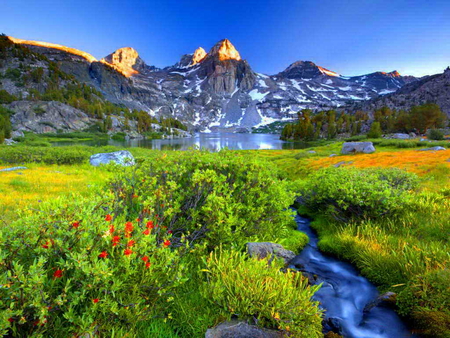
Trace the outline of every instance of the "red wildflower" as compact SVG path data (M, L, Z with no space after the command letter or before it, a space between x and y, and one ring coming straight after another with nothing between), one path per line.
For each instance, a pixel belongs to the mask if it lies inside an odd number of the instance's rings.
M100 299L96 298L92 300L94 304L95 303L98 303L100 301L98 300Z
M146 268L148 268L152 265L151 264L150 262L146 262L145 265Z
M144 262L148 262L149 261L149 257L147 256L145 256L141 258Z
M168 240L166 240L163 242L163 246L166 248L170 246L171 244L172 243Z
M172 234L173 232L174 231L170 230L169 229L168 234Z
M138 218L137 217L136 222L141 222L141 220L142 219Z
M112 234L115 232L115 228L114 225L110 225L109 229L109 233Z
M53 277L56 278L61 278L63 274L62 275L62 270L58 269L54 272Z
M48 249L49 247L49 243L47 240L46 242L43 246L42 244L42 248Z
M150 230L149 229L145 229L147 230L144 230L143 234L145 235L149 235L150 234Z
M132 222L126 222L125 227L125 237L131 237L131 234L134 228Z
M105 251L103 251L97 256L100 258L106 258L108 255L109 254Z
M133 199L138 197L138 195L134 194L132 196Z
M134 240L130 240L129 242L128 240L127 247L132 247L135 243L135 241Z
M164 226L161 228L166 229L167 229L167 226Z
M109 214L105 216L105 221L111 221L112 220L112 216Z
M72 225L74 228L78 228L80 226L80 222L78 221L76 221L72 223Z
M154 228L154 224L153 221L148 221L146 225L147 230L148 229L152 229Z
M14 319L12 318L8 318L8 320L10 323L14 322Z
M120 236L114 236L112 240L112 246L116 246L119 242L120 240Z
M125 249L124 251L124 255L127 256L131 255L133 252L131 249Z

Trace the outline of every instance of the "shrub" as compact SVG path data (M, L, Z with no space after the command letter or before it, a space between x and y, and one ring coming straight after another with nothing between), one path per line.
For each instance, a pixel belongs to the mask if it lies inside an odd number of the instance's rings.
M26 163L33 163L33 162L49 164L76 164L86 162L91 154L91 153L83 148L74 147L66 148L62 151L58 148L35 146L24 146L20 145L18 146L7 146L0 147L0 162L3 163L19 164Z
M229 317L236 314L240 318L256 318L261 325L280 329L289 332L296 337L322 337L321 311L318 307L318 302L311 301L311 298L320 286L308 286L307 280L303 278L302 274L288 269L286 273L282 271L283 263L275 260L268 267L268 259L259 260L255 259L247 259L246 255L238 252L219 250L210 255L206 262L205 272L208 283L203 286L204 297L214 304L218 305Z
M269 167L264 163L238 156L228 150L214 154L204 151L171 152L170 157L160 156L147 160L138 168L118 177L110 184L115 193L116 210L128 213L134 213L135 217L143 217L148 213L158 215L162 223L176 234L185 234L191 241L198 242L206 241L211 249L219 245L241 247L247 242L259 240L276 241L287 236L288 226L291 222L291 212L288 208L294 199L294 195L287 182L279 181L276 170ZM140 214L143 209L146 214Z
M428 132L428 139L433 140L443 140L444 138L444 133L439 130L435 129L430 129Z
M16 98L15 96L10 94L5 90L1 89L0 92L0 104L8 104L12 102L17 100L17 96Z
M415 188L418 181L416 175L397 169L369 169L363 170L352 168L329 168L320 170L311 177L301 189L301 195L308 208L317 211L323 211L342 221L346 221L352 218L360 219L378 217L389 214L394 214L401 211L406 202L405 191Z
M379 122L373 122L369 131L367 135L368 138L379 138L382 136L382 132L381 127Z
M165 315L166 304L171 301L172 290L183 282L183 267L180 263L180 253L176 248L172 248L171 235L161 228L150 228L147 220L129 222L124 218L109 217L101 206L105 204L105 200L92 199L78 202L58 201L58 207L43 206L42 213L22 218L9 227L0 228L2 264L1 263L2 302L0 316L0 332L18 337L39 336L110 336L119 329L133 332L138 322Z

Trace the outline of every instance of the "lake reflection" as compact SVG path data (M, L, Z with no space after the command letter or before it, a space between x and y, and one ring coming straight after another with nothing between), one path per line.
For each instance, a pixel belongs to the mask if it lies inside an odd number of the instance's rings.
M279 139L279 135L275 134L255 134L233 133L199 133L190 138L170 139L146 140L131 140L127 141L107 140L95 140L76 143L79 144L97 146L111 145L121 147L141 147L162 150L186 150L193 147L201 149L207 149L213 151L218 151L224 148L235 150L270 149L302 149L308 146L302 142L286 142ZM62 146L74 143L56 142L54 146Z

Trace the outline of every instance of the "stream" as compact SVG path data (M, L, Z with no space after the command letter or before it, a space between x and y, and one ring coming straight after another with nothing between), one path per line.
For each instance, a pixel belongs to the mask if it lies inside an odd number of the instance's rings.
M323 284L313 298L321 303L321 308L325 309L325 322L330 323L344 338L392 338L417 337L410 332L395 311L386 307L376 306L368 311L364 311L365 307L376 299L379 295L378 289L365 278L359 275L358 271L350 264L322 254L318 248L318 237L310 227L310 221L296 214L295 219L299 230L307 234L309 238L309 243L300 254L291 261L291 265L295 266L301 271L318 277L310 281L314 284Z

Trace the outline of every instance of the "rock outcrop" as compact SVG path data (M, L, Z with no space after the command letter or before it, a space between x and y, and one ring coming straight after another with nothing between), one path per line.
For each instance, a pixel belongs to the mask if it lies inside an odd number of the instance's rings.
M134 156L128 151L122 150L118 151L109 153L101 153L95 154L91 156L89 161L92 166L97 166L109 164L111 162L124 166L131 166L135 164Z
M287 265L296 255L295 253L289 250L285 249L282 245L274 243L266 242L251 242L246 244L247 248L247 252L249 256L254 258L263 259L267 257L271 257L275 256L284 260Z
M374 147L372 142L345 142L342 147L341 153L343 154L347 154L364 153L369 154L375 152L375 147Z
M264 329L254 325L250 325L243 321L231 321L222 323L213 328L207 330L204 338L280 338L284 337L283 333L279 331L273 330Z
M62 131L60 132L71 131L81 131L87 128L95 122L82 111L73 107L60 102L52 101L17 101L5 106L15 112L11 117L11 122L15 129L21 131L30 131L36 133L44 133Z

